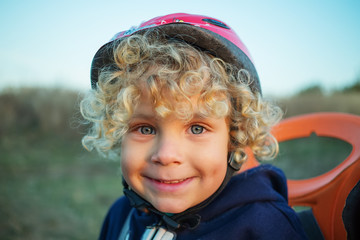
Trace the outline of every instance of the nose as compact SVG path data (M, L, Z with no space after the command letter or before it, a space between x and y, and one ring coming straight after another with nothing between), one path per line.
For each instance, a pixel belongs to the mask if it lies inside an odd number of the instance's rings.
M157 164L159 164L165 166L169 165L174 164L178 165L182 163L182 159L181 142L177 138L169 136L160 136L158 140L154 149L154 151L151 157L151 162Z

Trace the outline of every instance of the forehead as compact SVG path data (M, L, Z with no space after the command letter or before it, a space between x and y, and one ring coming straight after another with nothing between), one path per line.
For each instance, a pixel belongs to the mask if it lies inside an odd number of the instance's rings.
M176 114L179 119L190 120L195 113L201 116L214 116L221 117L227 115L229 111L229 107L228 92L224 82L218 79L214 80L210 73L208 68L194 70L181 72L168 71L160 65L153 65L147 69L139 78L132 80L129 87L134 84L138 94L133 106L139 111L145 107L154 111L160 117L165 117L171 114Z
M140 97L135 109L135 111L139 112L144 111L148 111L146 112L152 111L156 112L160 117L166 117L166 115L177 112L189 112L194 113L198 112L202 104L200 100L200 94L193 95L191 96L187 96L178 92L173 92L168 89L163 89L158 92L157 91L153 92L148 88L142 88L140 92ZM167 114L164 113L167 112Z
M225 98L216 98L216 96L208 97L210 96L205 97L200 94L189 96L185 96L182 94L171 93L171 91L166 92L160 96L154 94L147 88L142 88L132 116L133 118L141 116L151 118L161 119L168 118L175 118L187 122L195 118L197 119L202 118L202 119L209 118L218 118L227 117L229 114L229 101Z

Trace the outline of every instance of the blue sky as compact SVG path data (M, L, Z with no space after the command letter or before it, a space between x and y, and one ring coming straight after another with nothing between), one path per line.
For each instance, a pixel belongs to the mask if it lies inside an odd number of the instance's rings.
M106 0L99 1L71 0L54 1L42 0L1 0L0 5L0 88L11 86L58 86L84 90L89 89L89 71L92 58L97 49L119 31L127 29L153 17L176 12L183 12L207 15L221 19L233 28L248 47L253 58L261 80L264 93L268 95L289 95L309 85L317 83L331 89L351 84L360 73L360 1L353 0L335 1L331 0L277 1L258 0L254 1L230 0L214 1L192 0L172 1L148 0L144 1Z

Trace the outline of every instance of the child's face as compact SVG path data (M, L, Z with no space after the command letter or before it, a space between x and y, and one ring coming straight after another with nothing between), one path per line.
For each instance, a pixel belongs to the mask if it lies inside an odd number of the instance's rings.
M121 164L123 176L132 189L149 202L158 210L169 213L179 213L203 201L209 197L219 188L226 174L229 136L228 124L225 117L219 118L208 117L204 118L198 116L195 111L194 117L191 121L186 123L171 115L165 118L159 118L154 111L150 98L142 97L139 105L135 110L129 124L130 130L124 137L122 143L122 160ZM196 102L196 97L191 101Z

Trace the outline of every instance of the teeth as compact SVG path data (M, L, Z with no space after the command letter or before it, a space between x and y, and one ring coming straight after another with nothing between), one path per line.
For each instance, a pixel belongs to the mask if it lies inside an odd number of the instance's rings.
M160 180L161 183L170 184L174 184L179 183L185 180L186 179L181 179L183 180Z

